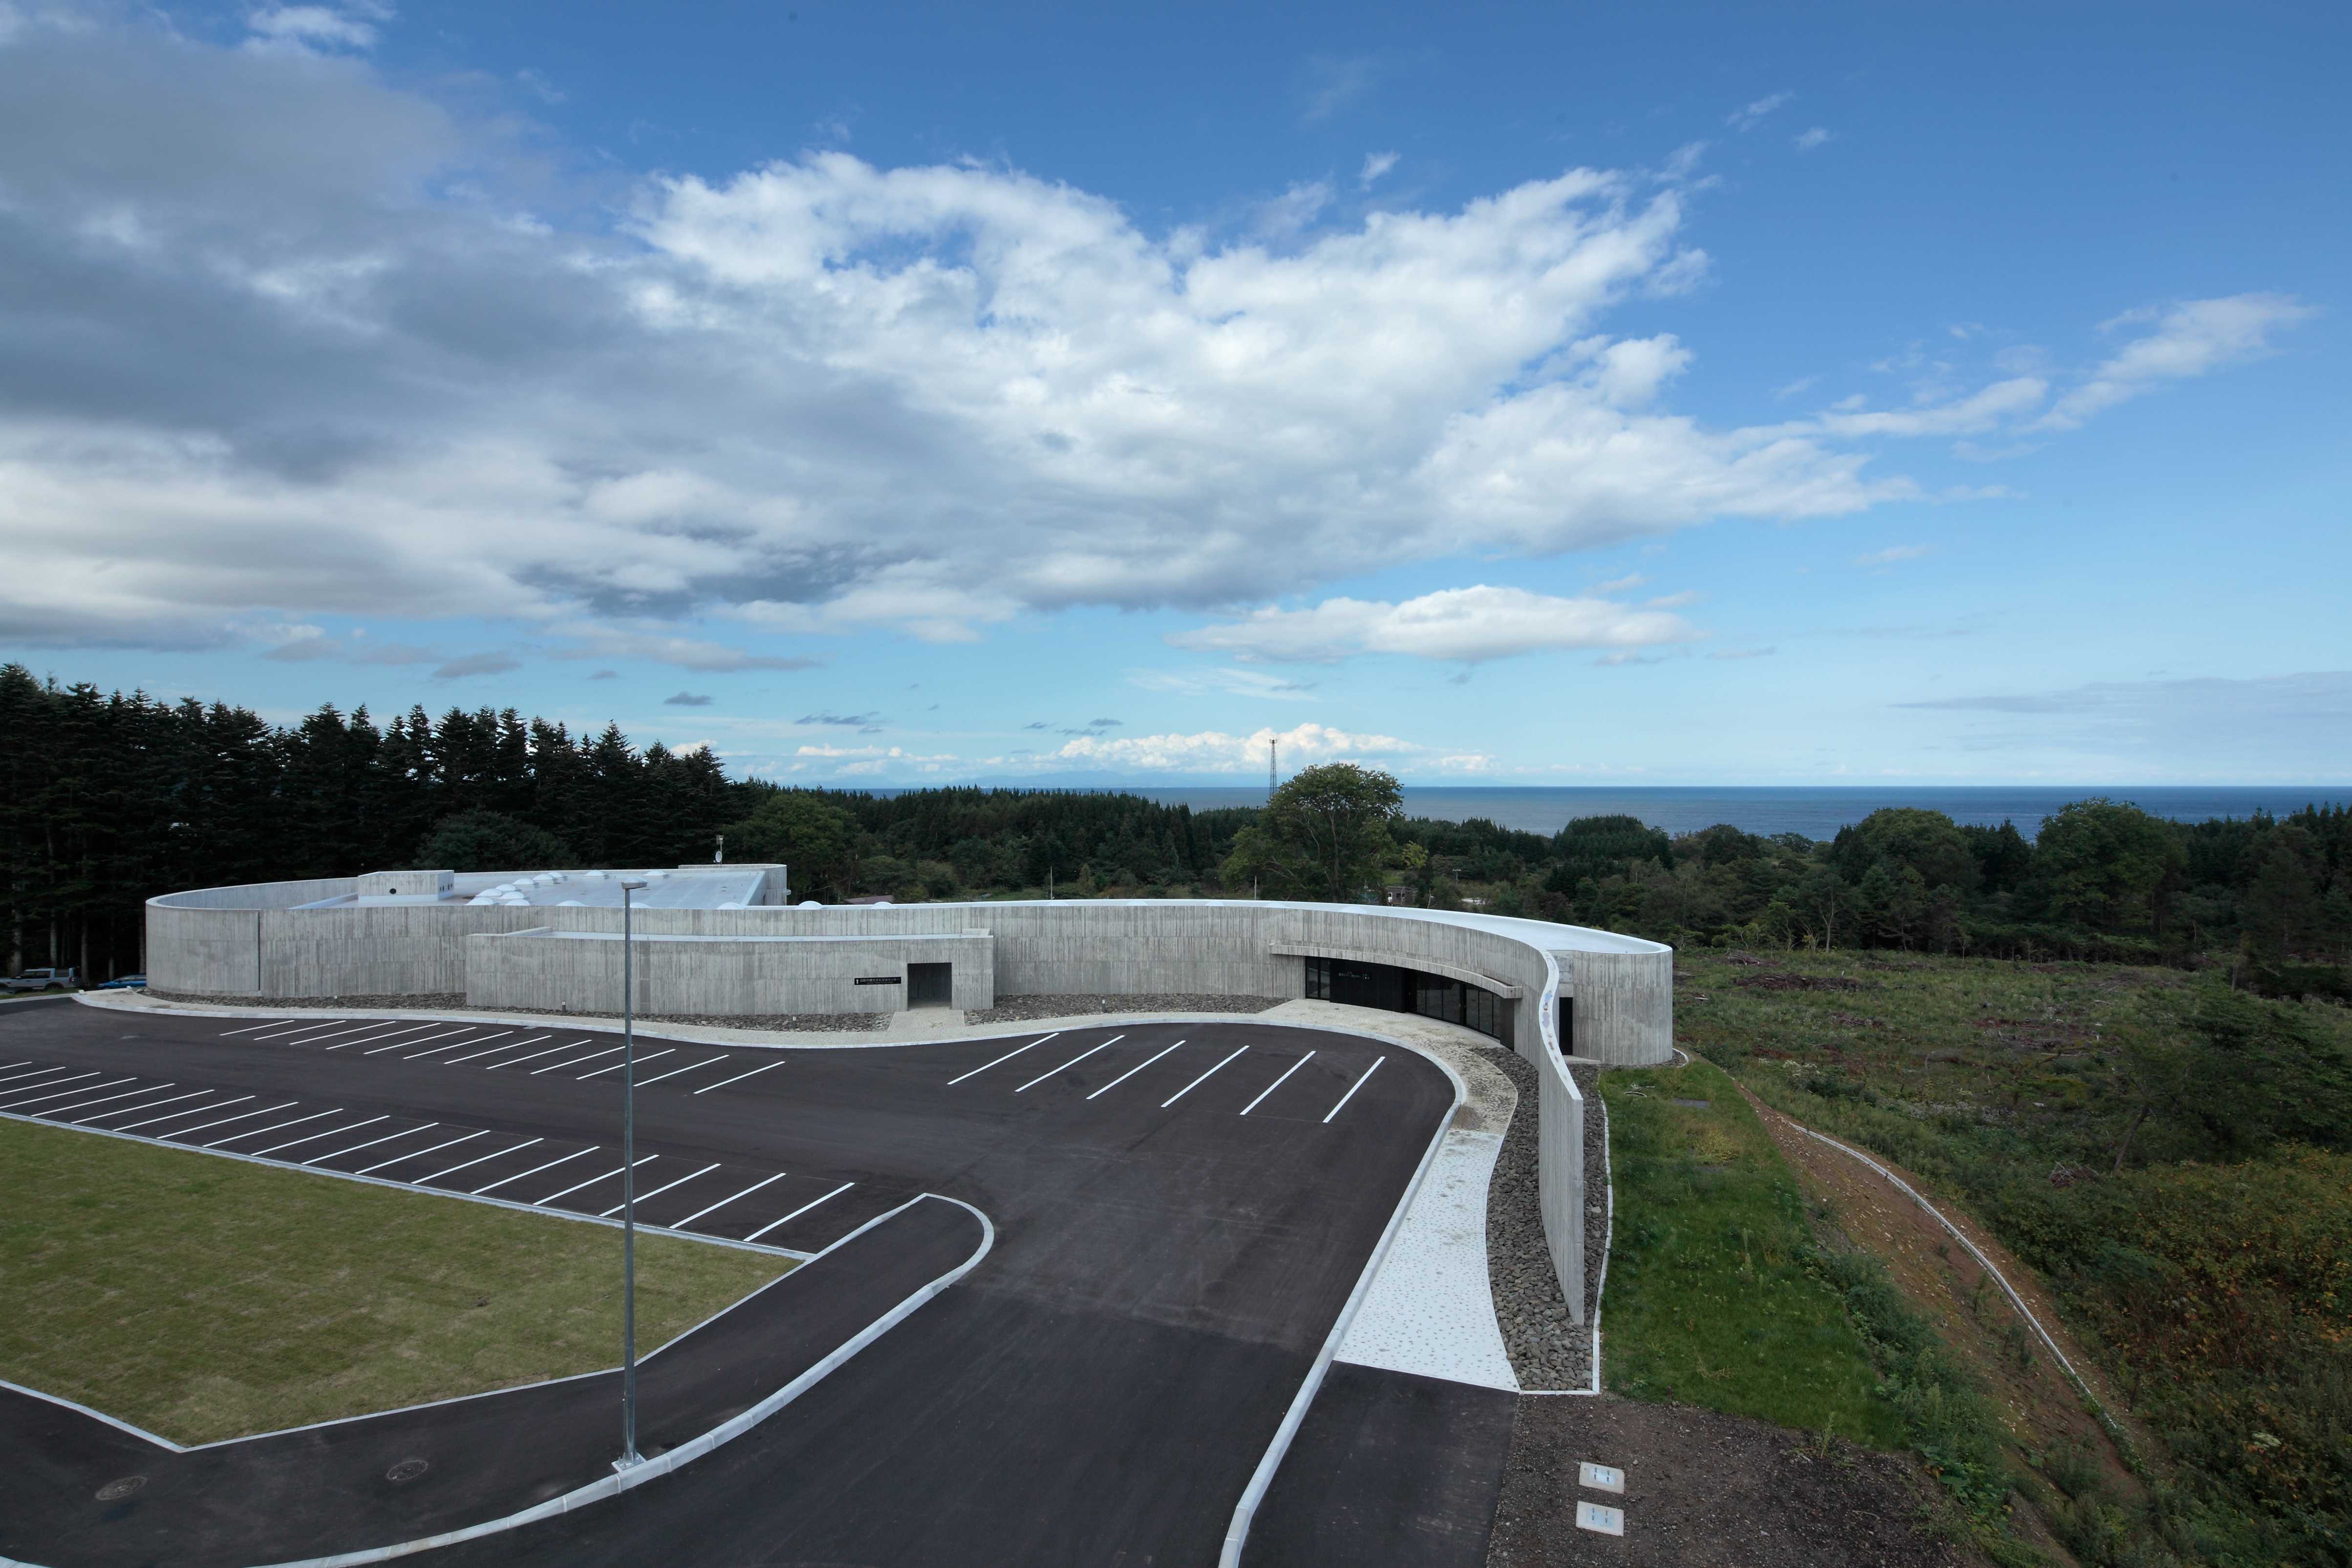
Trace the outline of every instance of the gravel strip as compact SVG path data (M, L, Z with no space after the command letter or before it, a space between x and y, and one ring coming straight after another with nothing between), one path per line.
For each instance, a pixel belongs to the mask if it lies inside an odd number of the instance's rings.
M1570 1068L1585 1102L1584 1149L1588 1224L1585 1228L1585 1324L1571 1323L1545 1237L1538 1201L1538 1075L1535 1066L1510 1050L1497 1050L1490 1058L1511 1079L1520 1097L1490 1183L1487 1220L1490 1285L1507 1353L1522 1389L1551 1391L1590 1387L1592 1379L1591 1321L1596 1307L1605 1249L1606 1175L1604 1121L1595 1087L1596 1068Z
M150 988L143 994L162 1000L195 1005L288 1011L311 1010L335 1012L354 1010L399 1009L446 1011L466 1008L464 994L396 994L381 995L361 994L330 997L278 998L229 994L185 994Z
M986 1025L1095 1014L1155 1013L1191 1014L1259 1013L1279 1005L1283 999L1251 995L1192 994L1119 994L1116 995L1031 994L1002 996L992 1008L965 1011L966 1025Z
M572 1012L562 1009L496 1007L469 1005L463 994L369 995L295 999L213 995L152 991L146 994L168 1001L266 1010L344 1012L357 1010L398 1010L430 1013L464 1012L575 1017L585 1024L619 1023L619 1016ZM638 1020L647 1023L671 1023L769 1032L870 1032L887 1028L894 1015L887 1013L730 1016L638 1014Z

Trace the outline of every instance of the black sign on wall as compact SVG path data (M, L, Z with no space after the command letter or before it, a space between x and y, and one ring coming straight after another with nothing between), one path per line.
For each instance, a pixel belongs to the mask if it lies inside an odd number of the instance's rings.
M902 984L900 976L869 976L855 978L854 984L857 985L897 985Z

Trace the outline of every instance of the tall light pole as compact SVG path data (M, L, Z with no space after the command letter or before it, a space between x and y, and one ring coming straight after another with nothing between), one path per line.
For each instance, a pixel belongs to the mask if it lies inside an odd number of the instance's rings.
M635 1345L634 1257L634 1046L633 1003L633 893L648 886L645 880L625 879L621 881L624 905L623 987L624 1013L624 1312L623 1452L614 1468L623 1471L643 1462L636 1447L636 1360Z

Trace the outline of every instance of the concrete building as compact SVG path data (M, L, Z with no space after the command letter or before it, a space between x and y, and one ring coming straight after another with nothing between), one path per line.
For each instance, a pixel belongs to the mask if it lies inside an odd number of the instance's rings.
M1160 900L823 906L790 903L782 866L697 865L667 869L472 873L421 869L316 881L259 884L162 895L148 903L148 975L158 992L260 1001L353 997L463 997L469 1005L604 1014L619 1008L622 878L647 883L634 898L638 1009L648 1015L740 1016L891 1012L912 1006L990 1007L998 994L1244 994L1349 1003L1461 1023L1526 1053L1549 1041L1571 1058L1633 1066L1667 1061L1672 1039L1672 950L1635 938L1533 920L1371 905Z
M1652 1066L1672 1059L1674 952L1666 946L1618 934L1530 920L1396 907L1245 900L1101 900L823 907L791 903L783 866L696 865L672 868L457 874L445 869L390 870L360 877L209 889L159 896L147 904L147 969L151 991L227 1002L413 999L541 1013L617 1014L627 961L640 1014L723 1017L893 1012L914 1007L989 1008L1000 994L1306 996L1441 1019L1485 1033L1538 1068L1539 1206L1565 1299L1581 1318L1585 1226L1582 1098L1567 1068L1570 1061ZM623 953L622 879L646 884L634 898L633 941Z

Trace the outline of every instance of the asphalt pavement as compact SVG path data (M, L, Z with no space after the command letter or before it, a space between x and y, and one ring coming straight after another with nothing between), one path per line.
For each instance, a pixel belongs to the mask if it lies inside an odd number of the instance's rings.
M434 1562L925 1564L1213 1563L1234 1507L1453 1100L1444 1075L1413 1052L1359 1037L1262 1025L1170 1021L873 1049L765 1050L641 1039L637 1123L646 1218L681 1231L812 1253L926 1191L971 1203L995 1225L995 1246L977 1269L753 1431L672 1475L556 1520L434 1554ZM593 1216L616 1201L618 1082L606 1032L451 1024L409 1030L378 1019L153 1016L48 1007L0 1013L0 1112ZM259 1556L239 1531L157 1540L136 1493L102 1525L32 1540L25 1468L0 1464L0 1552L44 1564L221 1564L284 1560L320 1547ZM376 1545L400 1530L398 1510L348 1521L341 1549ZM864 1270L882 1272L896 1220L853 1242L878 1241ZM739 1404L770 1392L746 1372Z

